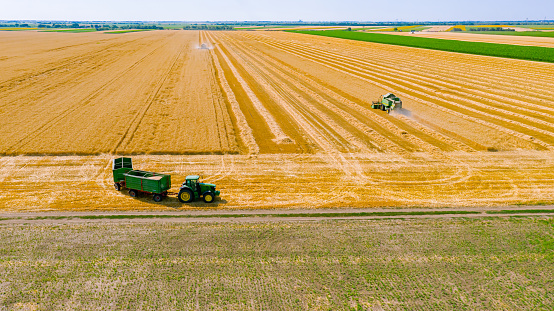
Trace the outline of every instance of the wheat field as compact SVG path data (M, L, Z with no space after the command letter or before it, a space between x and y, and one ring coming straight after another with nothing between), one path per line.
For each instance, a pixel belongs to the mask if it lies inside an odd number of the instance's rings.
M221 199L214 205L195 203L184 208L355 207L388 206L467 206L554 203L554 158L554 64L453 53L281 32L241 32L155 31L109 35L101 33L45 33L29 31L0 34L0 107L0 208L7 210L95 209L99 208L142 209L183 207L175 198L156 204L148 198L133 199L124 192L114 191L111 182L110 159L120 155L133 155L136 168L171 173L175 190L187 174L198 174L222 190ZM404 111L390 114L370 108L371 101L390 91L402 98Z

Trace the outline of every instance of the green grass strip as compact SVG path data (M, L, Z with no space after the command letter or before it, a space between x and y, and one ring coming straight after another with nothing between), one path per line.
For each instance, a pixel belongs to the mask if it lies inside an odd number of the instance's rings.
M58 32L71 33L75 33L92 32L96 32L97 30L93 28L89 28L85 29L63 29L47 30L39 31L42 32Z
M315 213L300 213L278 214L222 214L186 215L157 215L153 214L143 215L106 215L64 216L43 216L28 218L25 220L45 220L50 219L54 220L65 219L136 219L167 218L234 218L257 217L299 218L352 217L384 217L403 216L448 215L459 215L480 214L483 212L477 211L392 211L388 212L355 212ZM525 210L508 210L486 211L485 214L517 214L550 213L554 213L554 209L541 209ZM0 218L0 221L14 219L12 218Z
M472 54L499 57L546 62L554 63L554 49L545 47L525 46L479 42L475 42L452 40L429 38L410 36L384 34L334 30L320 31L304 31L286 30L290 32L323 36L346 39L412 47Z
M552 209L546 209L526 210L522 209L520 210L508 210L492 211L488 211L485 213L490 214L525 214L530 213L528 214L537 213L554 213L554 210Z
M446 215L469 214L479 214L482 212L472 211L420 211L400 212L392 211L390 212L373 212L323 213L301 213L279 214L215 214L193 215L108 215L97 215L75 216L44 216L29 218L26 220L42 220L51 219L55 220L62 219L133 219L164 218L233 218L256 217L313 217L317 218L326 217L369 217L373 216L377 217L388 216L406 216L429 215Z
M385 216L406 216L429 215L434 215L467 214L479 214L482 212L470 211L414 211L410 212L363 212L355 213L357 212L345 213L309 213L279 214L275 214L274 217L350 217Z

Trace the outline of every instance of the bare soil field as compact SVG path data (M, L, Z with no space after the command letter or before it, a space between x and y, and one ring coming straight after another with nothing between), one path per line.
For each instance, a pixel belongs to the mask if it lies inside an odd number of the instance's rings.
M0 62L0 209L14 211L70 209L171 209L184 206L173 198L156 205L149 197L134 199L112 188L110 162L117 154L134 155L135 168L171 173L175 190L187 174L198 174L217 185L223 195L215 205L195 203L184 208L275 208L286 207L461 206L554 202L554 81L554 64L462 54L280 32L238 32L152 31L125 34L10 32L0 33ZM404 112L390 114L370 108L371 101L390 91L403 98Z
M519 45L530 46L537 46L553 48L554 46L554 38L550 37L513 36L486 34L455 32L431 32L423 31L412 34L409 32L385 32L389 34L413 36L431 38L466 41L482 42Z

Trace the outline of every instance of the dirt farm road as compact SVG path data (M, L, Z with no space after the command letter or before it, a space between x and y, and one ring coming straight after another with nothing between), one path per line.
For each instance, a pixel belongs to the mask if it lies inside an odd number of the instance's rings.
M263 210L239 210L229 211L213 210L191 211L121 212L54 212L0 213L0 225L33 224L63 224L96 223L193 223L201 222L206 223L226 222L233 223L300 221L347 220L400 219L435 218L451 218L508 217L517 216L526 217L530 216L539 217L552 216L554 212L554 205L544 205L540 206L514 206L490 208L459 208L425 209L421 208L401 209L374 208L368 209L285 209Z

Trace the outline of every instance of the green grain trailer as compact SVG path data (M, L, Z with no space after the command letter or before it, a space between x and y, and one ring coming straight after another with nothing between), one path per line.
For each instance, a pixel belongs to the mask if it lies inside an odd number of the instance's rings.
M115 189L119 191L123 188L129 189L129 195L132 197L136 197L141 193L153 194L153 201L160 202L168 195L168 191L171 187L171 176L167 174L163 174L137 170L133 170L131 158L122 158L113 159L113 164L112 168L113 172L114 185Z

